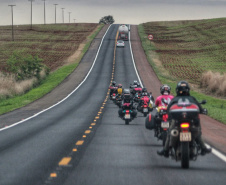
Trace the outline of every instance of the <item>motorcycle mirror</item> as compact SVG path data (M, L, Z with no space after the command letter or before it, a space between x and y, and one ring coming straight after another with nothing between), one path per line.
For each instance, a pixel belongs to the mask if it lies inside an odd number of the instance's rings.
M206 100L201 100L203 101L199 103L201 104L206 104L208 102Z

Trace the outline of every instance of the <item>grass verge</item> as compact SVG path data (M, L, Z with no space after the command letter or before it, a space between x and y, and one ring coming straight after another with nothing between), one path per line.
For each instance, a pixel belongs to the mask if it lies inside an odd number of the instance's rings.
M178 79L171 76L169 76L165 73L163 72L167 69L164 69L160 67L154 62L153 55L151 55L152 51L155 55L159 55L155 53L156 48L155 43L150 43L150 42L147 38L147 34L146 34L142 23L138 27L139 34L141 39L142 45L146 54L148 60L151 65L156 73L162 84L169 84L172 88L172 94L176 95L175 91L176 85L179 80ZM198 101L205 100L203 99L207 100L207 104L202 107L204 107L208 109L208 115L214 119L226 124L226 100L222 99L215 98L198 92L191 90L191 95L197 98ZM206 40L202 40L203 43Z

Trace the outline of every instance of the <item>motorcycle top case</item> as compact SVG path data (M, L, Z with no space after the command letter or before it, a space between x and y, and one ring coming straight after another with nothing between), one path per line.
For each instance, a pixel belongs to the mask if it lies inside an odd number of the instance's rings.
M150 115L149 113L145 120L145 125L146 129L147 129L151 130L155 128L156 124L155 121L155 117L156 113L155 112L151 112Z
M170 107L169 113L170 115L173 119L182 120L185 118L188 119L193 119L198 118L200 112L199 108L196 104L190 103L192 104L187 104L183 105L179 104L175 104Z

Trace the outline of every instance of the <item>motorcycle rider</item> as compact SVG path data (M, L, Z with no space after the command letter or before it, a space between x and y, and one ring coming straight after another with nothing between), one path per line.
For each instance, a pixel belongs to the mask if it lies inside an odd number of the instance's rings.
M136 80L134 80L133 84L130 84L130 88L134 88L137 87L138 83L138 81Z
M169 85L165 84L161 86L160 89L160 93L163 95L158 96L155 102L156 107L161 106L167 106L166 103L164 103L163 104L162 99L166 100L164 101L167 102L168 105L170 102L174 97L173 95L170 95L171 87Z
M117 88L118 88L115 81L112 81L112 83L109 87L110 91L110 99L113 93L117 93Z
M139 109L141 107L143 103L147 103L149 106L150 100L150 94L148 93L146 88L144 88L146 87L142 88L142 92L138 105Z
M123 91L122 84L118 84L117 92L117 96L121 96Z
M189 84L185 81L180 81L177 85L176 90L177 96L174 98L172 100L168 106L167 111L168 113L171 106L178 103L180 101L186 100L197 105L199 107L200 111L200 113L202 113L206 114L207 112L207 110L203 109L200 104L196 99L195 97L191 96L190 95L190 89ZM166 157L170 156L169 155L169 145L171 129L172 131L175 127L175 120L173 120L169 113L169 117L170 127L167 134L167 137L164 148L160 151L157 151L157 154L162 156L163 155ZM204 155L211 152L211 148L207 148L204 143L201 136L201 129L200 120L198 119L194 121L196 126L200 131L200 132L199 136L194 140L200 145L201 149L201 155Z
M137 112L135 106L133 104L133 96L131 94L129 89L124 89L121 98L122 96L122 102L121 107L118 111L118 113L119 117L123 118L124 112L123 114L123 110L125 110L127 106L125 105L129 103L130 103L129 108L132 112L131 113L132 118L135 118L137 114Z

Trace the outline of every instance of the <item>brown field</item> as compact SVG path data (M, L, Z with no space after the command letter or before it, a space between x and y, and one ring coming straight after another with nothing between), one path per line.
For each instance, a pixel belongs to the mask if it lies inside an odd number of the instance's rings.
M30 25L24 25L14 26L14 41L12 41L12 30L11 26L0 26L0 71L6 71L6 62L15 50L25 54L37 55L45 61L43 63L52 71L65 64L65 60L76 51L81 43L85 41L88 35L89 35L97 28L98 24L94 23L80 23L76 24L63 24L41 25L33 25L32 30L30 29Z

